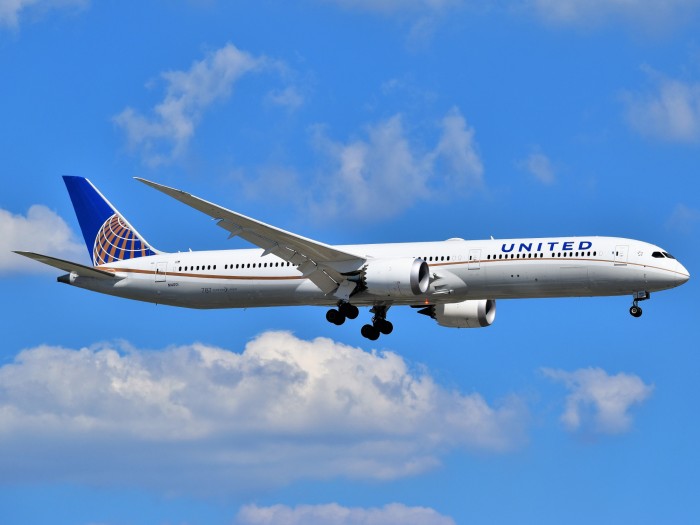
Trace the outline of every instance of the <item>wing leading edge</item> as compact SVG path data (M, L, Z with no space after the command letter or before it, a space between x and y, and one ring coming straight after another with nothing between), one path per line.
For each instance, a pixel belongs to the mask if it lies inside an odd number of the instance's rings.
M358 269L367 261L364 257L339 250L329 245L278 228L230 210L180 190L140 178L134 177L139 181L217 220L217 225L230 232L229 238L238 236L263 249L263 256L271 253L284 260L296 265L298 270L321 289L326 294L334 294L341 299L346 299L355 287L355 283L350 283L335 267L340 264Z

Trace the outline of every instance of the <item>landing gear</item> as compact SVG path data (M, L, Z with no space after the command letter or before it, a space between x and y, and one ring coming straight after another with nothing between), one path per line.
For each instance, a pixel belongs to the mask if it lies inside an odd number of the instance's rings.
M365 324L361 329L362 336L373 341L378 339L381 334L388 335L393 332L393 324L385 318L390 306L382 305L375 305L370 311L373 315L371 324ZM346 319L356 319L359 314L359 309L354 305L347 302L341 301L336 308L329 309L326 313L326 318L328 322L339 326L343 324Z
M646 291L636 292L633 295L633 303L632 307L630 307L629 311L632 316L636 318L641 317L643 312L641 307L637 306L639 301L646 300L650 298L650 293Z
M338 308L339 312L343 315L349 319L353 320L357 318L359 314L359 309L355 306L349 303L345 302L341 302Z
M346 316L342 314L339 310L335 309L331 309L327 311L326 316L327 321L338 326L343 324L345 322Z
M393 325L390 321L386 320L386 314L390 306L376 305L370 310L374 315L372 319L372 324L367 324L362 327L361 334L366 338L372 340L377 340L380 334L389 335L393 330Z
M380 334L379 330L373 325L367 324L361 328L361 335L366 338L373 341L378 339Z
M329 309L326 314L326 319L331 323L339 326L343 324L346 319L355 319L359 314L359 309L355 306L346 302L340 302L337 309Z

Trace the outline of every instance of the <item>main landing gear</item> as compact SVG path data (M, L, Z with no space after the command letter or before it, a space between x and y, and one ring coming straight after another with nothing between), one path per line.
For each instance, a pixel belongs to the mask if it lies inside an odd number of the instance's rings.
M641 317L642 313L643 313L642 308L638 306L638 301L648 300L650 297L650 293L646 291L636 292L633 295L633 303L632 307L630 307L629 311L632 316L636 318Z
M393 324L386 319L386 314L390 306L376 305L370 311L373 315L371 324L364 325L361 330L361 334L366 338L370 340L377 340L381 334L388 335L393 331ZM331 323L339 326L343 324L346 319L354 319L358 317L359 311L357 307L347 302L340 302L337 308L329 309L326 314L326 319Z
M361 334L366 338L370 340L377 340L380 334L389 335L393 330L393 324L385 318L389 307L376 305L369 311L374 314L372 320L372 324L367 324L362 327Z
M355 306L346 302L341 302L336 309L329 309L326 314L326 319L333 324L338 325L342 325L346 319L354 319L358 317L359 313L359 309Z

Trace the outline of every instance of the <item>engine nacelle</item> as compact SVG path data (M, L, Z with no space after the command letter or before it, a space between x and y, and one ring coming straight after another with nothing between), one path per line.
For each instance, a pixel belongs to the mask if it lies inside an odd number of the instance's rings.
M439 325L447 327L460 328L476 328L489 326L494 322L496 311L496 305L495 300L490 299L488 300L469 300L457 303L439 304L435 305L434 316Z
M412 297L426 293L430 283L429 268L427 263L419 258L397 258L393 259L385 259L371 260L363 270L361 285L363 290L372 295L382 297Z

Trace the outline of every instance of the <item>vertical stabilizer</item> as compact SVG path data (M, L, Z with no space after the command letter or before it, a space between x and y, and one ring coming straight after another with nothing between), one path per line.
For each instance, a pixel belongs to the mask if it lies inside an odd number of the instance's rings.
M72 176L63 176L64 180L86 243L93 265L97 266L117 261L158 254L159 252L150 246L145 240L131 225L109 202L88 179Z

